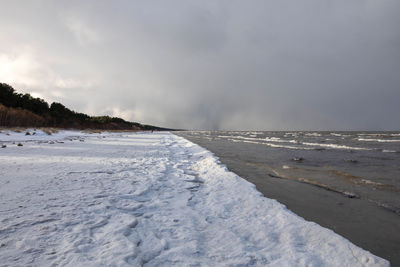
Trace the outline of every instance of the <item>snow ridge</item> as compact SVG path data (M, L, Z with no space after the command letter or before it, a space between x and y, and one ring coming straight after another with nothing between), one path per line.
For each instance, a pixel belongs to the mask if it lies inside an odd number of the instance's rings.
M226 169L212 153L182 138L169 133L95 134L74 133L75 139L61 132L56 143L46 143L41 140L20 140L24 146L11 145L10 136L0 140L9 142L6 148L0 151L0 260L3 266L47 266L51 265L82 266L267 266L389 266L388 262L354 245L339 235L312 222L308 222L288 210L278 202L264 197L249 183Z

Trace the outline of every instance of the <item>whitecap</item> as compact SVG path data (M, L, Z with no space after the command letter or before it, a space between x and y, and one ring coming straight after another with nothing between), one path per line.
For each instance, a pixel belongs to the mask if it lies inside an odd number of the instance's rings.
M385 139L372 139L358 138L358 141L376 142L400 142L400 140L396 139L397 140Z
M352 147L344 145L331 144L327 144L313 143L303 142L302 144L309 146L317 146L330 148L335 149L339 149L356 150L373 150L369 148L357 147Z
M315 132L313 133L307 133L304 135L310 136L314 136L318 137L323 135L320 134Z

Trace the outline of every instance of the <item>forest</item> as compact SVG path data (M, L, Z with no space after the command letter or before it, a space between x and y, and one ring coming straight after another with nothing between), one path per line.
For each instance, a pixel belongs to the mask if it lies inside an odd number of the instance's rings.
M50 127L63 128L86 129L115 130L166 130L168 129L149 125L145 125L135 122L130 122L118 117L102 116L91 116L71 110L60 103L54 102L49 105L44 99L32 97L30 94L17 93L13 87L5 83L0 83L0 127Z

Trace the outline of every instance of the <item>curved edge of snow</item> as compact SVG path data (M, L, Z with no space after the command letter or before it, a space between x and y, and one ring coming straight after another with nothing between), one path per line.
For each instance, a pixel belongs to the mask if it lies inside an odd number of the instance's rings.
M227 206L220 210L216 217L236 211L241 214L233 221L228 221L229 227L240 229L245 237L251 235L249 228L259 227L257 239L272 240L276 241L276 234L284 244L277 242L275 246L281 246L280 250L283 254L287 253L285 257L292 258L293 261L275 263L281 266L294 263L315 265L318 261L321 265L344 266L390 266L389 261L379 257L355 245L348 240L329 229L325 228L314 222L308 221L291 211L284 205L275 200L266 197L256 189L255 185L232 172L211 152L200 146L182 137L176 136L183 146L187 148L189 154L193 155L194 162L192 168L205 183L208 188L206 202L208 206L218 206L225 202ZM297 260L295 254L303 254Z
M41 133L34 137L20 133L0 132L0 143L5 140L7 146L0 151L0 262L6 266L133 266L315 266L389 266L389 262L358 247L332 231L299 217L277 201L266 198L250 183L230 171L209 151L185 139L168 132L145 133L141 132L89 134L76 131L61 131L50 136ZM21 142L24 146L18 146L16 142Z

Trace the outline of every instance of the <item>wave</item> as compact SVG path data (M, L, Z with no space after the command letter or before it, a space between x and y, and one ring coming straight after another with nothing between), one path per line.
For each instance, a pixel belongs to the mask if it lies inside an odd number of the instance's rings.
M382 135L384 134L379 134L373 133L374 134L369 133L371 134L364 133L360 133L357 135L362 136L374 136Z
M266 141L275 142L290 143L299 143L299 141L295 140L286 140L274 137L266 137L265 139Z
M395 140L389 139L372 139L358 138L358 141L376 142L400 142L400 140L396 139Z
M233 139L228 139L228 141L237 142L242 142L244 141Z
M271 147L278 148L284 148L302 150L322 150L326 148L336 149L357 150L373 150L369 148L357 147L352 147L343 145L331 144L323 144L317 143L299 142L295 140L285 140L274 137L259 138L255 138L240 136L217 136L221 138L226 138L230 141L236 142L240 142L258 144L266 145ZM292 146L288 145L274 144L275 143L291 143L308 146L312 146L315 148L311 148L302 146Z
M362 134L364 133L360 133L356 135L358 135L358 137L375 137L388 138L399 137L400 135L400 133L375 133L371 134L373 133L365 134L367 133Z
M235 136L227 136L223 135L219 135L216 137L223 138L231 138Z
M263 143L252 141L245 140L241 141L237 140L235 141L246 143L259 144L263 144Z
M223 135L217 137L224 138L239 139L243 140L258 141L276 142L283 143L299 143L298 141L294 140L286 140L275 137L256 138L252 137L238 136L221 136Z
M399 151L391 150L382 150L383 153L400 153Z
M312 133L307 133L304 135L309 136L314 136L318 137L323 136L319 133L314 133L316 132Z
M297 140L291 139L282 139L278 137L265 137L261 138L239 135L219 135L215 138L222 138L230 141L237 142L243 142L248 143L261 144L277 148L284 148L301 150L318 150L331 149L354 150L360 150L369 151L377 149L365 147L351 146L339 144L329 143L329 141L333 141L333 139L326 138L325 140L320 142L328 141L327 143L307 142L301 142ZM370 142L389 142L393 143L396 142L400 142L398 139L394 140L363 138L359 138L355 140ZM392 150L379 150L386 153L395 153L398 151ZM288 144L296 144L296 146L290 145ZM314 148L308 148L312 146ZM330 134L335 134L334 132Z
M348 137L352 135L344 134L334 133L330 133L330 135L340 137Z
M372 181L367 179L361 179L361 182L369 185L381 186L385 185L384 184L377 182Z
M298 133L293 133L287 132L289 133L285 133L284 136L285 137L289 137L290 136L294 137L298 137Z
M296 149L299 150L313 150L313 148L299 147L294 146L280 145L269 143L261 143L263 144L271 147L280 148Z
M306 150L313 150L313 148L302 147L290 146L286 145L282 145L270 143L262 142L258 142L246 140L241 141L242 142L246 143L259 144L264 145L275 148L285 148L289 149ZM238 140L234 140L236 141L234 142L241 142ZM234 141L233 139L232 141Z
M338 149L355 150L373 150L369 148L358 147L354 147L343 145L331 144L327 144L313 143L303 142L302 144L309 146L314 146L325 147L334 149Z

